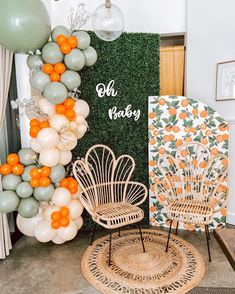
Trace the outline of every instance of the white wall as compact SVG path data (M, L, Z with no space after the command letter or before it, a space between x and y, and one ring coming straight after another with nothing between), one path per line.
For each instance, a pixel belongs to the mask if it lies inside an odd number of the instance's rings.
M231 122L230 161L231 161L230 176L231 197L228 208L229 215L228 222L235 224L235 187L232 183L235 176L235 153L232 151L235 150L235 101L227 101L215 102L216 75L216 63L231 60L235 60L235 21L234 17L235 5L235 0L189 0L187 4L187 81L186 86L187 96L200 100L207 104L216 110L228 120Z

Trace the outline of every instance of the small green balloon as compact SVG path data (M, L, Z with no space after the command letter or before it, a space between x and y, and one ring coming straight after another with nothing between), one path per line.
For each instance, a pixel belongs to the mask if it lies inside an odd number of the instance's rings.
M60 164L57 165L51 168L50 178L52 183L57 183L61 181L61 180L65 178L66 172L64 166Z
M45 63L49 63L54 65L63 61L64 56L60 50L60 49L57 43L52 42L48 42L42 49L42 58Z
M31 185L27 182L23 182L21 183L17 186L16 191L17 195L21 198L26 198L30 197L33 193L33 189Z
M31 169L37 167L36 165L28 165L30 166L26 166L24 169L24 171L22 175L21 176L23 180L23 181L28 182L30 182L31 178L30 173Z
M1 191L0 194L0 212L3 213L8 213L12 212L17 209L18 206L20 202L20 200L16 193L12 191Z
M37 160L38 158L38 154L35 152L30 148L22 148L18 153L18 155L20 159L20 163L22 163L24 165L30 165L34 164Z
M65 37L69 37L71 34L69 30L70 29L65 28L67 27L61 26L56 26L53 30L51 34L51 37L54 42L56 42L56 40L57 36L62 35L67 36Z
M77 38L78 44L77 48L83 50L87 49L90 45L91 41L91 39L88 33L84 31L78 31L80 32L75 32L73 35Z
M77 71L81 70L84 67L85 63L85 57L83 53L78 49L72 49L70 53L66 55L65 54L64 62L67 67L72 70Z
M28 197L30 198L23 199L22 198L18 207L18 212L22 217L29 218L33 217L37 215L39 211L39 202L34 199L33 197Z
M15 191L18 185L22 182L21 177L13 174L11 174L3 176L2 181L2 186L4 190L8 190Z
M80 75L76 72L71 70L66 70L61 76L61 77L60 81L66 86L69 91L75 90L74 89L79 87L81 83L81 79Z
M85 57L85 64L87 67L92 66L96 63L97 59L97 53L95 49L93 47L89 46L86 50L83 51L83 53Z
M30 79L31 85L37 90L41 92L43 92L47 84L50 83L50 78L47 74L40 70L41 71L35 71L32 75Z
M39 187L34 189L34 194L33 194L36 200L41 201L49 201L52 197L54 193L54 187L51 183L48 187Z
M27 59L27 64L30 70L31 69L38 68L42 66L43 64L43 62L41 56L36 54L30 54Z
M68 93L67 89L62 83L58 82L50 82L45 88L43 95L49 102L55 105L55 104L59 104L63 103L66 98L68 97Z

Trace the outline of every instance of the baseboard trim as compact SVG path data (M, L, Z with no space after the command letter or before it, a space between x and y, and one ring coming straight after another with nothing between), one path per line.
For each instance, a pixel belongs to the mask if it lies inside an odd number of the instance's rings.
M226 223L230 224L235 225L235 213L228 212L226 219Z

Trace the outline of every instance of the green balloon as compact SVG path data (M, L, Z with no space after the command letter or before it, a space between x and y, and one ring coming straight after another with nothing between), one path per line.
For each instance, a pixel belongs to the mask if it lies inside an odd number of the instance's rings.
M61 77L60 81L66 86L69 91L75 90L74 89L79 87L81 83L81 79L79 74L77 72L70 70L66 70L61 76Z
M63 61L64 56L60 50L60 49L57 43L52 42L48 42L42 49L42 58L45 63L49 63L54 65Z
M87 32L83 31L78 31L80 32L75 32L73 35L77 38L78 44L77 48L83 50L87 49L90 45L91 41L90 35Z
M89 46L86 50L83 51L83 53L85 57L85 64L87 67L91 66L95 64L97 60L97 53L95 49L93 47Z
M53 195L54 191L54 187L51 183L49 186L45 187L39 187L34 189L34 194L33 194L36 200L41 201L49 201Z
M83 53L78 49L72 49L70 53L66 55L65 54L64 62L67 67L72 70L77 71L81 70L84 67L85 63L85 57Z
M62 83L58 82L51 82L49 83L48 83L44 90L43 95L49 102L55 105L56 104L60 104L64 102L64 101L68 96L68 92L66 88Z
M17 195L21 198L26 198L30 197L33 193L33 189L31 185L27 182L23 182L21 183L17 186L16 191Z
M51 34L51 37L54 42L56 42L56 40L57 36L62 35L67 36L65 37L69 37L71 34L70 32L66 27L62 26L58 26L54 28Z
M36 50L41 48L48 40L50 36L51 29L50 22L50 18L48 14L47 10L44 4L39 0L9 0L1 0L0 3L0 44L10 50L16 53L23 53Z
M23 180L23 181L28 182L30 182L31 178L30 173L31 169L37 167L36 165L28 165L30 166L26 166L24 169L24 171L22 175L21 176Z
M40 70L41 71L35 71L32 75L30 79L31 84L33 87L34 88L41 92L43 92L47 84L50 83L50 78L47 74Z
M43 64L43 62L41 56L36 54L30 54L27 59L27 64L30 70L31 69L38 68L42 66Z
M51 168L50 178L52 183L57 183L61 181L61 180L65 178L66 172L64 166L60 164L57 165Z
M20 200L16 193L12 191L1 191L0 194L0 212L3 213L8 213L12 212L17 209L18 206L20 202Z
M31 218L37 215L39 211L39 202L37 201L32 197L24 199L23 200L22 198L18 207L18 213L23 217L27 218Z
M37 160L38 158L38 154L35 152L30 148L22 148L18 153L18 155L20 159L20 163L24 165L30 165L34 164Z
M2 186L4 190L10 190L15 191L18 185L22 182L21 177L13 174L8 174L10 175L6 175L2 177Z

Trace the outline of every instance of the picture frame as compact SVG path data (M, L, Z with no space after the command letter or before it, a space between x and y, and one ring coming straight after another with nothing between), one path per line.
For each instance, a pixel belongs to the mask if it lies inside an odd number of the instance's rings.
M235 60L230 60L232 61L220 62L222 63L217 63L216 72L216 101L220 101L235 100Z

